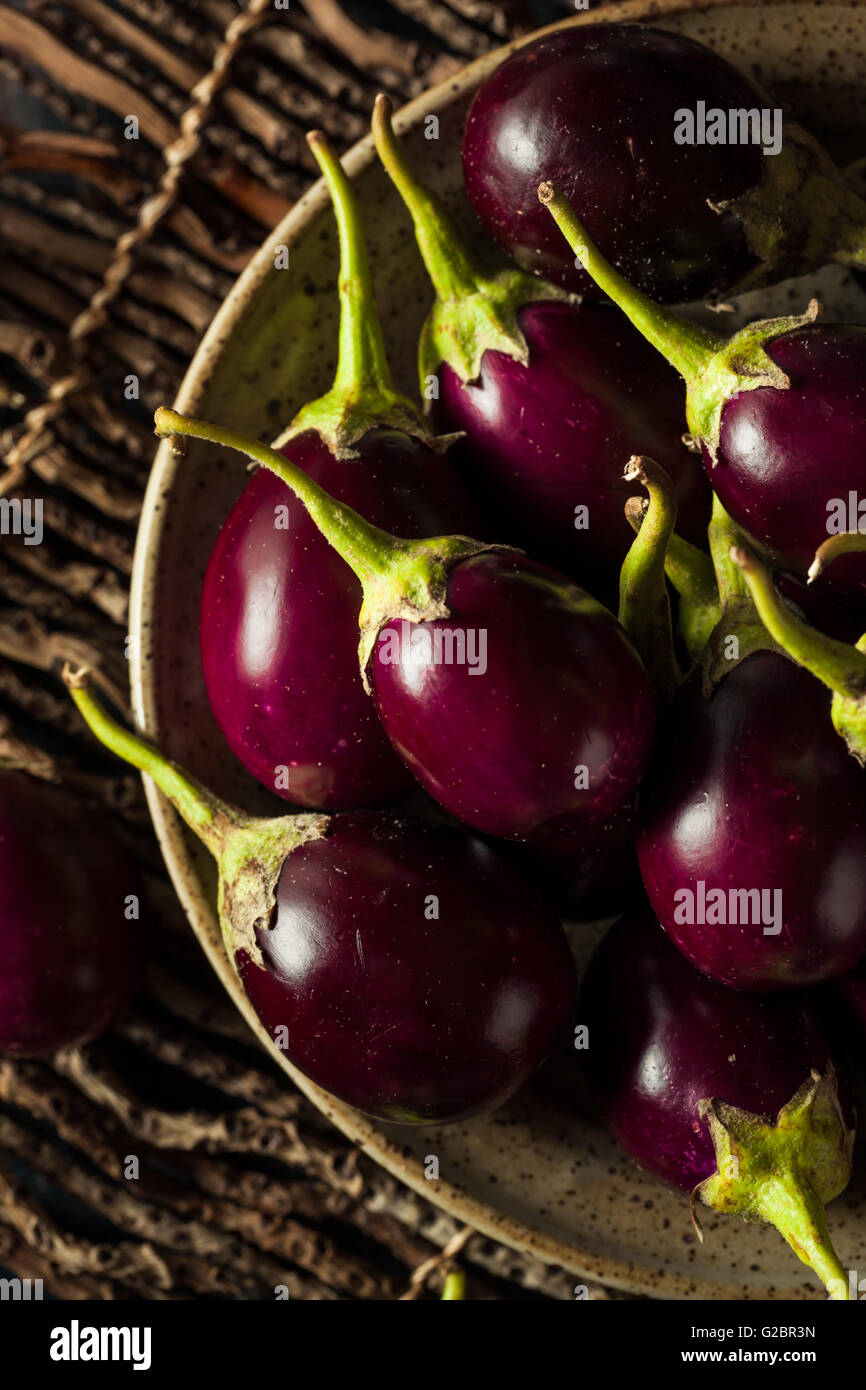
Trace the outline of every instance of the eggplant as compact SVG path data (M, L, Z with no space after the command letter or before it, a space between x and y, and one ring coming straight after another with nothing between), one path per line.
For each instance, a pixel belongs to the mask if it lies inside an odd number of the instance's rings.
M390 102L380 94L373 115L373 132L380 158L412 216L418 244L437 297L422 331L418 352L421 386L436 431L462 434L452 453L487 519L502 519L502 535L573 579L614 609L620 570L631 537L621 515L629 492L622 472L630 455L651 454L666 470L677 492L680 531L688 540L703 541L709 516L709 489L682 442L683 389L675 374L608 305L576 300L515 269L492 271L482 266L462 240L444 205L416 179L393 132Z
M408 1124L454 1121L498 1105L531 1075L560 1041L573 1012L576 976L568 945L556 914L493 849L456 828L381 812L350 812L336 817L307 813L270 818L251 817L215 797L146 741L117 724L96 699L87 670L63 672L72 699L93 733L112 753L151 776L218 863L220 921L225 949L242 987L273 1043L307 1076L340 1099L377 1118Z
M3 769L0 773L0 1051L18 1055L44 1055L61 1047L83 1044L99 1036L129 1004L144 975L149 948L148 918L142 913L143 889L138 864L105 817L94 812L66 789Z
M850 1299L848 1275L833 1249L823 1208L844 1190L850 1176L854 1132L846 1079L838 1073L819 1017L802 994L760 996L734 991L704 977L683 958L647 912L624 918L609 930L591 960L580 988L577 1017L587 1031L588 1044L582 1054L586 1079L603 1122L636 1163L665 1182L691 1194L693 1214L698 1201L717 1211L775 1225L799 1258L819 1276L834 1301Z
M550 183L538 192L584 267L668 361L679 370L687 386L687 423L714 490L733 520L758 545L769 562L803 582L809 579L816 551L836 532L858 529L866 429L866 326L818 324L820 306L813 299L804 314L754 322L726 340L659 307L627 281L601 256L562 194ZM866 561L862 555L847 555L834 570L832 589L862 602L866 596ZM854 525L848 525L853 498Z
M775 101L714 51L683 35L628 24L592 24L547 34L514 52L479 88L469 112L462 147L464 182L470 200L485 229L522 267L577 292L596 294L596 286L545 224L534 201L538 184L552 181L577 205L589 234L619 271L654 299L667 304L734 294L806 273L832 261L851 267L866 266L866 202L814 137L783 113Z
M388 742L362 686L356 660L356 615L362 597L359 582L277 477L259 472L246 486L222 528L210 557L201 597L200 642L203 673L212 710L234 754L257 779L280 796L304 807L331 809L376 805L408 794L412 781ZM314 132L309 139L329 186L339 227L341 320L339 362L334 386L323 398L304 407L280 439L299 465L341 500L401 535L418 536L470 526L474 513L442 440L434 438L419 411L393 389L375 304L364 238L352 187L324 136Z
M418 781L447 810L478 831L524 842L567 830L592 841L603 825L632 800L648 760L655 721L655 697L647 672L622 627L605 608L565 577L508 549L454 535L413 542L389 536L334 500L283 455L243 435L162 408L155 415L158 435L200 438L239 450L282 477L301 499L323 534L356 571L364 590L359 661L387 735Z

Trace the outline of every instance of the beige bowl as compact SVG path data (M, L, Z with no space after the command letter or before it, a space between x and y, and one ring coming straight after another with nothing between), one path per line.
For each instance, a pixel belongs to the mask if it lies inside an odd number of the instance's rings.
M311 1084L277 1054L292 1079L336 1125L389 1171L460 1219L507 1244L618 1288L670 1298L820 1298L819 1284L771 1231L707 1214L703 1246L693 1236L686 1200L637 1171L597 1125L533 1087L494 1115L440 1129L404 1130L372 1122ZM133 691L136 716L149 735L219 792L254 810L276 805L230 755L209 710L198 659L197 616L203 570L220 526L246 478L239 458L191 446L181 462L163 445L157 454L146 497L136 553L132 593ZM194 358L178 397L178 407L257 434L276 434L299 406L329 385L336 345L336 238L325 188L318 182L275 230L230 293ZM634 0L569 19L568 25L616 20L645 21L698 38L765 82L846 161L862 153L856 141L866 127L866 9L857 5L802 3L754 6L725 0L697 9L676 0ZM362 203L391 358L403 388L412 392L416 336L432 297L404 211L379 168L369 138L345 155ZM397 122L423 175L465 217L458 150L463 119L476 87L510 50L502 48L407 106ZM272 1057L275 1050L247 1004L223 952L217 927L214 866L160 795L148 784L151 811L169 871L196 935L231 997ZM844 1266L866 1271L866 1208L862 1182L831 1207L831 1227ZM816 278L824 296L861 316L846 277L834 272ZM423 138L423 118L433 111L441 117L438 142ZM804 303L815 284L783 290L782 297ZM290 248L290 269L274 269L275 249ZM439 1178L425 1178L425 1160L437 1157Z

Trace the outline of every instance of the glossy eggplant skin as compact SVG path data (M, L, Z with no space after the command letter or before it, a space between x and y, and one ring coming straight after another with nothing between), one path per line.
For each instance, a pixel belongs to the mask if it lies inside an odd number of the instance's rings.
M717 464L713 465L704 447L704 460L710 481L728 513L779 565L803 581L817 549L828 537L828 504L837 498L847 505L850 491L866 502L866 327L855 325L824 325L819 322L769 341L767 352L791 380L788 390L764 387L735 394L723 408ZM815 589L849 593L866 601L866 555L847 555L835 561L816 582Z
M778 653L753 652L724 677L707 700L694 679L685 685L669 707L640 796L638 853L645 890L661 924L686 957L710 977L739 990L765 991L806 987L845 974L866 952L866 776L830 723L830 692L814 677ZM724 893L724 914L700 906L701 884ZM731 899L731 891L767 890L766 901ZM685 890L693 895L695 923L685 922ZM712 921L720 915L741 919L734 924Z
M147 920L142 914L143 891L138 866L108 822L67 791L16 772L0 771L0 1051L20 1055L40 1055L97 1038L128 1005L143 977L148 945Z
M566 1031L574 1008L575 972L566 939L555 914L491 847L453 827L375 813L349 813L336 819L326 837L306 844L288 856L279 881L275 925L257 935L268 970L263 971L242 951L237 962L244 987L267 1030L288 1029L287 1055L308 1077L340 1099L377 1118L412 1124L452 1121L502 1104L537 1068Z
M448 576L446 603L451 617L417 625L393 621L383 627L370 667L376 707L390 739L425 790L450 813L468 825L490 835L524 841L582 832L589 838L633 797L649 756L655 720L654 699L647 673L622 628L605 609L563 576L517 554L488 552L459 562ZM486 645L483 664L448 660L445 633L464 632L468 654L472 638ZM443 640L439 653L435 646L437 630Z
M413 783L380 727L372 701L362 688L358 658L361 583L328 543L285 484L263 469L249 481L221 530L208 565L201 600L201 658L212 712L236 756L260 782L294 804L326 810L377 804L410 792ZM313 431L297 437L287 446L286 453L331 494L386 530L411 538L470 530L474 518L450 459L401 433L381 430L368 433L356 446L359 458L338 461Z
M571 577L615 611L619 570L634 535L624 516L624 504L636 489L622 477L632 454L648 454L667 470L678 492L678 532L695 543L705 544L709 512L709 490L697 462L682 443L685 391L677 375L612 305L586 302L580 305L540 300L522 307L517 318L530 352L527 365L497 350L485 352L478 381L464 384L448 364L439 367L440 394L431 411L439 432L464 431L466 437L455 446L455 455L481 501L501 509L507 530L502 537Z
M581 985L576 1020L588 1028L588 1047L583 1054L586 1079L604 1122L621 1145L641 1167L686 1192L717 1171L717 1162L710 1134L698 1111L702 1099L718 1099L758 1115L774 1118L814 1070L824 1071L831 1053L816 1015L801 994L757 995L732 991L700 974L678 952L649 913L622 919L610 929L592 957Z
M638 26L601 24L552 33L521 49L503 63L478 90L468 117L462 145L465 191L486 231L526 270L543 275L573 291L598 297L598 290L581 269L537 195L538 185L551 180L571 202L595 244L628 280L661 303L687 302L734 283L754 264L741 227L731 213L718 214L709 206L738 196L759 183L764 159L759 145L687 145L674 142L678 111L697 109L698 101L722 110L762 107L767 101L722 58L686 37Z

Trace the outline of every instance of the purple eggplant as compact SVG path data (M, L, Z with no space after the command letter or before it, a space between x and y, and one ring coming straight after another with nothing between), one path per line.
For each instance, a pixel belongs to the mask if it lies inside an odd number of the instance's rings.
M700 449L713 489L734 521L757 543L773 565L805 581L818 548L836 531L858 530L866 431L866 327L816 324L819 307L814 300L804 315L756 322L725 340L660 308L621 277L590 241L568 203L551 184L538 191L569 243L591 275L687 382L687 425ZM854 554L836 565L830 588L862 601L866 596L866 558Z
M823 1207L843 1191L850 1177L853 1128L846 1083L837 1081L831 1049L816 1013L802 995L762 996L731 991L694 971L648 915L621 920L609 931L592 958L581 986L577 1017L587 1030L586 1078L606 1126L640 1166L715 1210L775 1225L800 1259L818 1275L835 1301L850 1298L848 1275L832 1247Z
M400 796L410 789L411 780L390 746L362 686L357 665L357 613L362 594L358 582L278 478L261 472L248 483L221 530L210 559L202 594L200 630L202 664L211 707L235 755L266 786L299 805L328 809L369 805ZM303 409L281 439L301 467L342 501L401 535L418 537L470 525L469 500L452 464L414 406L392 388L373 294L363 234L351 186L323 136L309 137L330 188L340 232L341 353L334 386L326 396Z
M688 681L678 690L662 720L649 771L641 787L637 845L644 886L661 924L688 959L711 978L743 991L764 991L804 987L841 976L866 954L866 776L836 734L831 701L820 672L797 669L778 641L737 562L742 537L716 498L709 537L719 599L719 617ZM792 606L783 606L788 621L806 630Z
M67 791L16 772L0 771L0 1052L28 1055L46 1054L64 1046L85 1043L100 1035L130 1002L143 977L148 945L147 922L141 917L142 887L138 866L108 822Z
M590 235L621 272L657 301L672 303L739 291L807 272L833 259L849 266L866 265L866 204L818 142L782 113L776 103L717 54L686 36L636 26L596 24L549 33L515 52L480 86L469 112L462 146L465 191L486 230L524 268L583 294L595 288L545 222L534 200L539 183L552 181L578 206Z
M356 571L364 590L359 658L387 734L422 786L447 810L480 832L524 841L570 828L593 839L601 826L632 800L648 758L654 725L654 698L648 675L625 632L607 610L563 576L508 549L451 535L414 543L388 535L335 501L283 455L246 436L162 409L156 415L157 434L196 437L239 450L281 476L304 503L320 530Z
M689 960L712 978L737 989L761 991L808 986L848 972L866 952L866 777L837 735L830 720L830 695L818 680L775 651L754 651L723 677L707 699L698 674L680 690L662 720L651 766L642 788L638 856L649 900L669 936Z
M499 1105L529 1077L561 1039L574 1009L575 971L562 927L553 911L495 851L457 828L378 812L352 812L333 817L308 813L267 819L254 818L218 800L145 741L113 722L91 693L86 672L64 672L73 699L92 731L113 753L149 774L218 861L220 918L225 948L251 1005L278 1048L313 1081L342 1100L378 1118L409 1124L452 1121Z
M607 304L580 302L517 270L486 271L463 243L445 207L414 177L392 129L390 101L378 96L372 127L380 157L413 217L418 244L438 297L420 337L419 359L422 393L430 402L431 418L437 430L464 434L453 453L486 508L500 511L508 538L577 581L611 607L630 537L621 512L628 493L622 470L631 455L642 452L657 458L674 482L678 496L680 532L690 539L703 539L709 515L708 489L682 442L683 389L672 371Z

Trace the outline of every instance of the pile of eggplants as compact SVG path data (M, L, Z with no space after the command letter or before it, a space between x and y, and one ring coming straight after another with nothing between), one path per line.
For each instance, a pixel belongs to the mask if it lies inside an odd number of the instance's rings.
M851 1297L824 1211L851 1177L858 1075L866 1063L866 597L866 541L855 524L829 524L836 499L849 508L866 473L866 328L821 322L814 300L798 316L754 322L731 336L707 331L675 305L725 297L837 264L866 267L866 205L813 136L785 116L777 144L681 139L683 110L775 110L771 97L700 43L655 29L603 24L566 27L520 47L477 90L461 147L465 190L482 226L471 246L407 158L386 97L376 100L374 145L411 221L433 293L418 347L419 406L391 380L355 192L324 136L308 137L329 189L339 232L341 318L335 382L266 445L222 425L157 411L157 434L231 449L258 465L222 526L206 572L199 619L202 665L212 710L239 763L288 805L262 819L223 802L104 708L87 669L64 672L72 700L106 748L150 776L217 860L224 948L265 1031L296 1068L342 1101L385 1121L418 1125L456 1121L500 1105L559 1051L575 1074L559 1103L585 1096L636 1163L688 1195L697 1226L701 1206L775 1226L836 1300ZM562 920L619 914L578 983ZM106 955L103 1015L128 984ZM28 910L11 877L3 889L14 913Z

